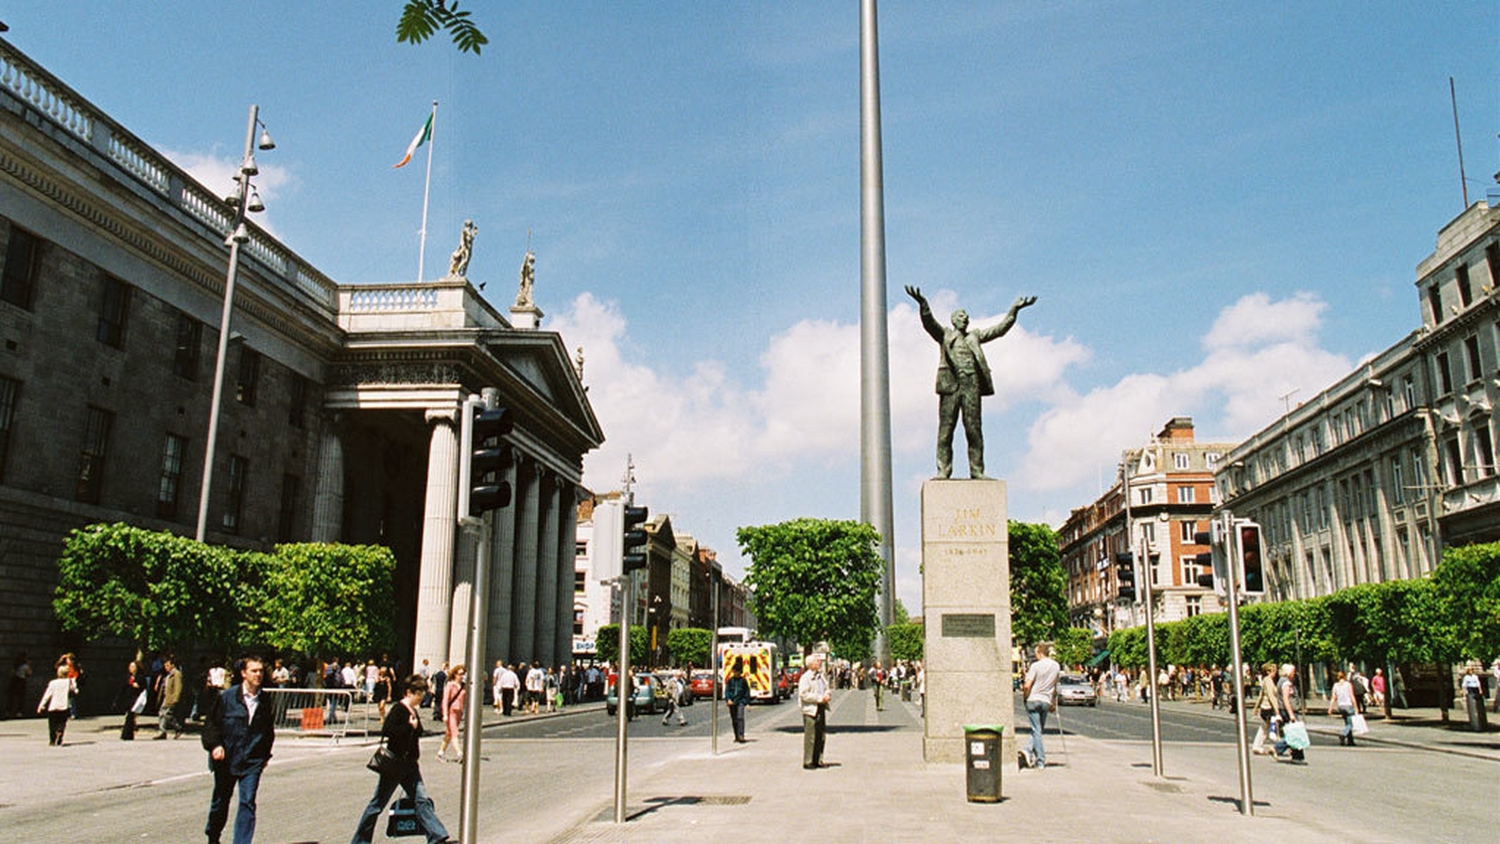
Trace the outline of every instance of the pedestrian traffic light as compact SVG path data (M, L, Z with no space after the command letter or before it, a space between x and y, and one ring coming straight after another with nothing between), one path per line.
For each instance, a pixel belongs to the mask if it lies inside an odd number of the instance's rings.
M510 446L501 439L513 429L513 419L509 408L472 405L471 442L467 444L465 458L468 462L467 516L479 517L488 511L509 506L511 499L511 488L504 475L514 461Z
M1261 528L1257 523L1246 520L1237 520L1235 524L1235 535L1237 543L1237 553L1239 584L1243 593L1249 595L1264 595L1265 587L1262 545L1261 540Z
M1198 587L1218 589L1219 585L1216 581L1214 566L1213 552L1204 552L1196 555L1195 561L1199 572L1196 577Z
M1120 552L1115 555L1116 567L1117 597L1121 600L1135 601L1136 595L1134 557L1133 552Z
M623 573L646 567L646 551L645 546L648 538L643 526L648 517L648 508L628 505L623 508L623 518L621 536L621 564Z

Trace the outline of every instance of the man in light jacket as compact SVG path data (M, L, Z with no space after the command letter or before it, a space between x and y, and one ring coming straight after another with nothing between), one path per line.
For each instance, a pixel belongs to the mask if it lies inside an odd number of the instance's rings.
M826 678L823 673L824 654L815 652L807 657L804 670L798 682L798 696L803 716L804 736L803 769L813 769L828 767L822 760L826 734L826 712L831 696Z

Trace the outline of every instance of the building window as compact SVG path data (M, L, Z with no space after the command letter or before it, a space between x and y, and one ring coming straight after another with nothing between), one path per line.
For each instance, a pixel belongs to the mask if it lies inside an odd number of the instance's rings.
M581 608L574 608L573 635L581 637L584 633L584 622L585 610Z
M12 226L7 246L3 271L0 275L0 299L28 310L32 304L36 271L39 261L39 239L27 232Z
M1403 397L1405 405L1404 410L1409 411L1417 408L1417 403L1415 393L1415 381L1412 375L1408 374L1403 377Z
M1193 617L1202 613L1202 600L1201 596L1185 596L1185 609L1187 617Z
M20 382L10 378L0 376L0 480L3 480L7 459L9 441L14 425L14 421L20 386Z
M237 401L248 406L254 406L256 402L256 395L260 373L261 355L257 352L247 347L242 347L239 359L239 367L236 391L236 397Z
M1140 524L1142 538L1147 544L1155 544L1154 522L1144 522Z
M1450 367L1449 356L1445 351L1436 356L1437 375L1440 387L1440 394L1445 395L1450 394L1453 390L1453 384Z
M1428 300L1434 324L1439 324L1443 321L1442 300L1440 288L1435 282L1428 290Z
M1195 535L1197 531L1197 523L1194 521L1184 521L1180 523L1180 538L1183 544L1195 544Z
M248 459L238 455L231 455L229 465L228 490L228 501L222 517L222 527L230 533L238 533L241 527L242 513L248 474Z
M1474 439L1479 477L1490 477L1495 472L1493 443L1487 423L1482 419L1475 419Z
M129 285L111 276L105 276L103 282L103 296L96 334L96 340L118 349L123 344L126 322L128 314L131 290Z
M1318 485L1315 489L1316 504L1315 508L1318 514L1318 524L1320 530L1326 530L1329 525L1329 516L1324 488Z
M197 380L201 341L202 323L185 313L179 312L176 330L173 370L175 375L191 380Z
M1485 248L1486 262L1488 266L1491 288L1500 288L1500 244L1491 241Z
M1205 459L1207 467L1211 470L1216 468L1221 459L1221 455L1216 452L1209 452L1205 454Z
M90 405L87 410L83 443L81 451L76 496L79 501L97 504L101 497L103 471L113 417L112 412Z
M1455 269L1455 276L1459 297L1461 307L1466 307L1471 303L1472 298L1469 271L1466 265L1460 264Z
M1186 453L1176 453L1174 456L1174 464L1177 469L1185 470L1190 468L1190 456Z
M588 572L584 571L575 571L574 584L574 590L575 594L582 594L586 592Z
M308 381L305 377L298 373L293 373L290 388L290 397L288 413L288 421L291 426L299 429L304 427L305 423L306 401Z
M1154 491L1151 487L1146 487L1139 490L1140 504L1144 505L1153 503Z
M1387 388L1382 391L1385 421L1388 421L1395 418L1397 412L1395 400L1395 393L1393 389Z
M1403 504L1405 500L1405 488L1403 482L1402 462L1399 455L1390 457L1390 465L1392 484L1392 499L1395 504Z
M301 501L300 490L300 477L292 474L284 474L282 479L281 496L278 517L278 526L277 533L278 541L283 543L292 542L296 536L296 523Z
M156 512L158 517L169 519L175 519L177 515L183 460L187 443L185 438L167 433L163 447Z
M1195 497L1195 492L1194 487L1186 485L1177 487L1177 503L1182 504L1189 504L1194 503Z
M1445 440L1444 446L1445 466L1447 482L1453 486L1461 486L1464 482L1464 477L1462 463L1462 453L1456 436Z
M1483 376L1479 345L1477 336L1471 335L1465 339L1465 350L1468 367L1468 377L1471 382L1480 380Z
M588 543L585 539L581 541L575 541L575 558L583 558L588 556Z

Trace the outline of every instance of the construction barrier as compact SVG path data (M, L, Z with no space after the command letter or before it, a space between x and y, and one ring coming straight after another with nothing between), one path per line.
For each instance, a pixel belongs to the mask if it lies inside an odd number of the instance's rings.
M378 705L372 702L360 691L349 689L304 689L266 688L262 690L272 708L277 735L330 738L337 742L348 736L361 738L378 733L380 728Z

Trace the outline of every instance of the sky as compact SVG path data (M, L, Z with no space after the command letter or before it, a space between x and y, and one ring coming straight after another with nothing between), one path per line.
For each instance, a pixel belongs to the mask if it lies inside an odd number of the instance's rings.
M859 3L549 2L466 0L490 42L480 56L459 53L442 39L413 47L394 42L401 0L211 3L32 0L0 12L10 41L112 117L216 190L229 188L252 102L278 145L258 155L264 227L339 284L416 280L426 147L408 167L392 170L437 99L425 279L440 277L466 218L478 225L469 277L502 313L512 304L525 249L536 252L535 301L569 349L583 348L585 385L608 441L584 460L587 486L613 491L633 459L638 501L715 550L731 574L744 572L735 529L804 517L860 517ZM1011 519L1057 525L1112 483L1122 449L1141 446L1173 416L1193 417L1199 441L1239 442L1420 325L1414 270L1465 202L1482 201L1500 164L1500 3L895 2L879 6L896 598L921 612L919 488L934 473L936 350L903 286L920 286L940 318L963 306L979 327L995 322L1019 295L1039 297L1010 333L986 347L998 390L984 405L987 474L1006 480Z

